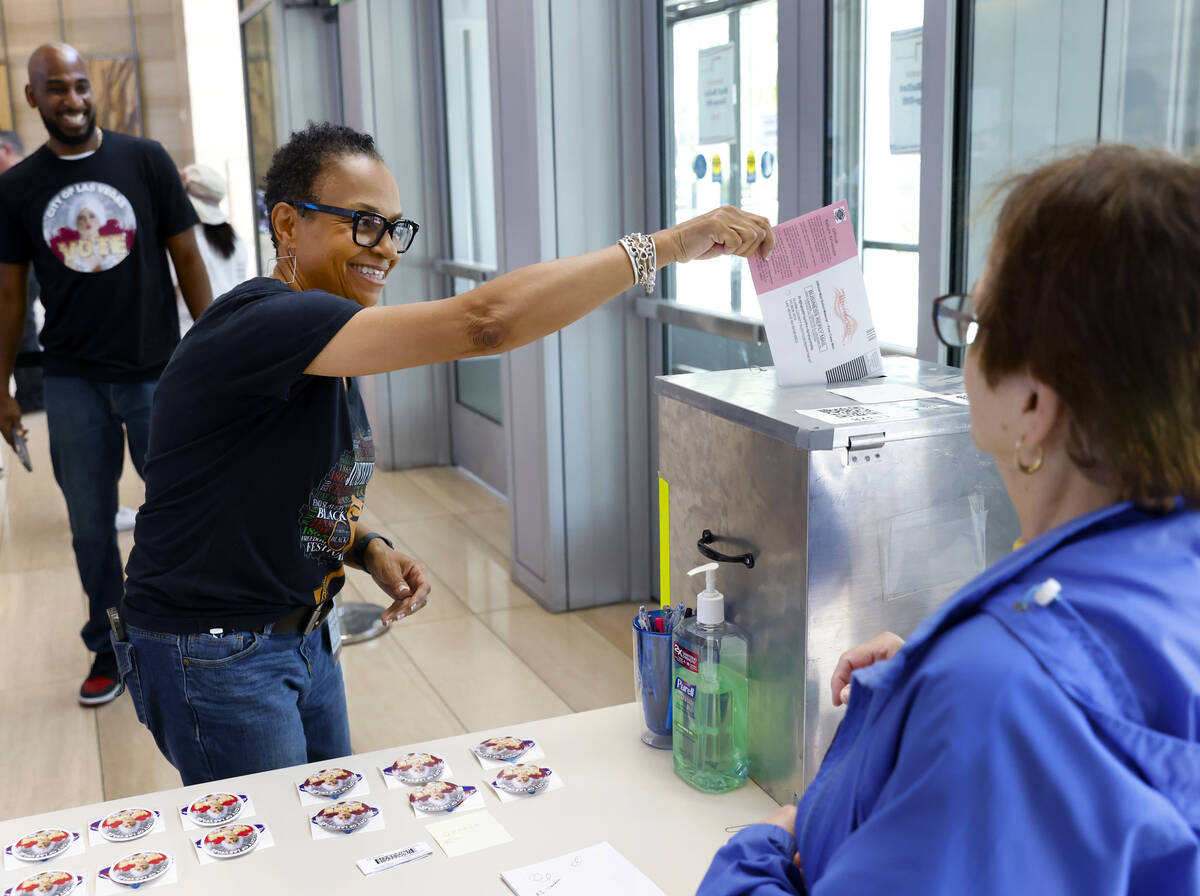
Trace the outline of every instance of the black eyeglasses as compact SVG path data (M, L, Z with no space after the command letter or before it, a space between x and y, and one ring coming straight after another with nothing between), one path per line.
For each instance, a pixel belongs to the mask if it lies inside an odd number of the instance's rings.
M978 335L979 321L972 296L966 293L953 293L938 297L934 301L932 310L935 332L941 342L949 348L962 349L970 345Z
M402 218L390 221L380 214L362 210L354 210L317 204L304 201L292 201L287 203L299 209L308 209L353 220L353 239L356 244L366 248L376 247L386 233L390 234L397 252L403 254L411 245L419 229L419 225L415 222Z

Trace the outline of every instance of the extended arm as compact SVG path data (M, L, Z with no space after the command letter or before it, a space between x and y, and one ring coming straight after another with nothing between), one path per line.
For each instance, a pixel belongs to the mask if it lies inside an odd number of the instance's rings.
M353 317L305 370L310 374L330 376L357 376L507 351L559 330L633 285L633 269L623 248L616 245L590 253L533 265L508 273L463 294L444 300L366 309ZM768 255L775 241L767 219L729 208L722 208L654 235L658 265L728 254L751 255L757 251Z
M167 247L177 275L180 291L193 319L198 319L200 315L211 303L213 298L207 272L197 246L194 230L189 228L167 239Z
M27 307L27 289L28 265L0 263L0 374L7 385L12 373L23 331ZM6 386L0 399L0 432L11 446L14 427L19 432L24 433L19 405L9 393Z

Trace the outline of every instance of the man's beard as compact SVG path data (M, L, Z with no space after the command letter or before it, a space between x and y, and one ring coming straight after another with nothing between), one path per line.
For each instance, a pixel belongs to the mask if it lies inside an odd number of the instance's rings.
M65 133L56 125L54 121L43 114L41 117L44 125L51 137L68 146L78 146L86 144L93 137L96 127L95 115L94 110L87 114L87 126L80 136L72 136Z

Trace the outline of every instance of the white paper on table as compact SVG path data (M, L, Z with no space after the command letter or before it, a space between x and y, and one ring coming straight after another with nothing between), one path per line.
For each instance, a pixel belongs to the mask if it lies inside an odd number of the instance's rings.
M135 889L128 885L118 884L100 872L107 872L110 866L105 866L96 874L95 896L126 896ZM177 863L173 855L166 853L171 859L171 865L168 871L159 877L148 882L137 885L136 892L169 886L178 882L178 876Z
M551 891L557 896L610 896L618 893L622 896L665 896L664 892L606 841L590 847L548 860L501 873L502 881L518 896L538 896Z
M551 770L549 782L545 788L537 793L531 794L524 792L516 794L503 790L496 786L493 778L486 781L501 802L507 803L540 798L550 791L560 789L566 785L560 775Z
M80 894L84 894L84 879L82 875L77 874L73 874L75 882L73 892ZM27 894L17 894L17 887L24 881L16 881L12 886L4 891L4 896L27 896ZM45 871L53 871L58 869L52 867L45 869L31 869L29 873L30 878L44 872Z
M358 783L349 790L336 796L328 797L312 794L300 788L308 776L296 782L296 789L301 805L328 805L345 799L358 799L365 795L369 794L369 784L365 776L355 772L359 777Z
M88 825L89 837L89 844L93 846L112 843L129 843L139 841L145 837L165 831L165 824L162 812L156 809L152 809L155 815L155 821L150 830L136 838L122 841L110 841L99 832L99 825L104 819L98 819Z
M242 810L235 818L221 824L239 821L255 816L255 808L252 800L247 794L236 794L243 804ZM179 808L182 829L187 830L204 830L211 829L214 825L198 825L190 818L188 809L191 804Z
M419 784L407 784L385 770L391 767L389 766L378 766L379 771L384 780L388 790L410 790L423 785ZM449 763L443 760L443 769L436 780L452 780L453 772Z
M415 815L419 818L444 818L448 815L485 809L485 802L483 798L481 789L472 787L471 793L460 803L451 810L443 811L427 811L419 808L415 802L410 801L409 805Z
M817 409L797 409L797 413L831 424L843 426L874 423L884 423L912 419L918 416L915 412L886 406L860 405L849 405Z
M775 226L776 242L769 262L757 256L747 259L759 301L779 385L788 386L841 382L882 375L882 359L868 301L847 202L843 201Z
M969 405L968 396L966 392L960 392L947 394L937 393L937 398L947 402L963 405Z
M254 827L258 829L259 839L254 849L240 856L224 858L215 858L204 851L201 845L203 838L192 841L193 848L200 864L208 864L229 862L274 846L275 842L268 828L262 824L255 824Z
M34 860L30 861L18 858L12 852L17 840L5 847L4 854L4 870L27 869L41 866L48 869L52 867L52 862L83 853L85 849L84 841L80 832L68 829L57 829L66 831L72 838L71 846L67 850L48 859ZM36 832L29 831L25 836Z
M921 399L940 399L945 397L930 391L902 384L880 384L865 386L830 388L827 391L860 403L869 404L878 404Z
M488 811L471 813L428 825L425 829L436 841L447 856L451 858L512 841L512 837Z
M534 745L519 756L510 760L501 760L482 757L472 751L472 755L474 755L484 770L493 770L507 767L537 759L545 758L545 753L539 742L534 741ZM529 738L521 738L525 740L532 740Z
M366 825L353 831L347 832L332 832L318 826L310 817L309 826L313 840L342 838L365 832L385 830L384 816L382 810L378 810L374 818Z

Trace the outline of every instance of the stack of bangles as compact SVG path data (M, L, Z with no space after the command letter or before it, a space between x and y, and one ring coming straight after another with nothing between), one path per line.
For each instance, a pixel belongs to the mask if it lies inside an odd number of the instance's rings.
M656 247L652 237L642 233L631 233L621 238L618 242L626 251L633 269L636 284L644 286L646 294L651 294L654 290L657 267Z

